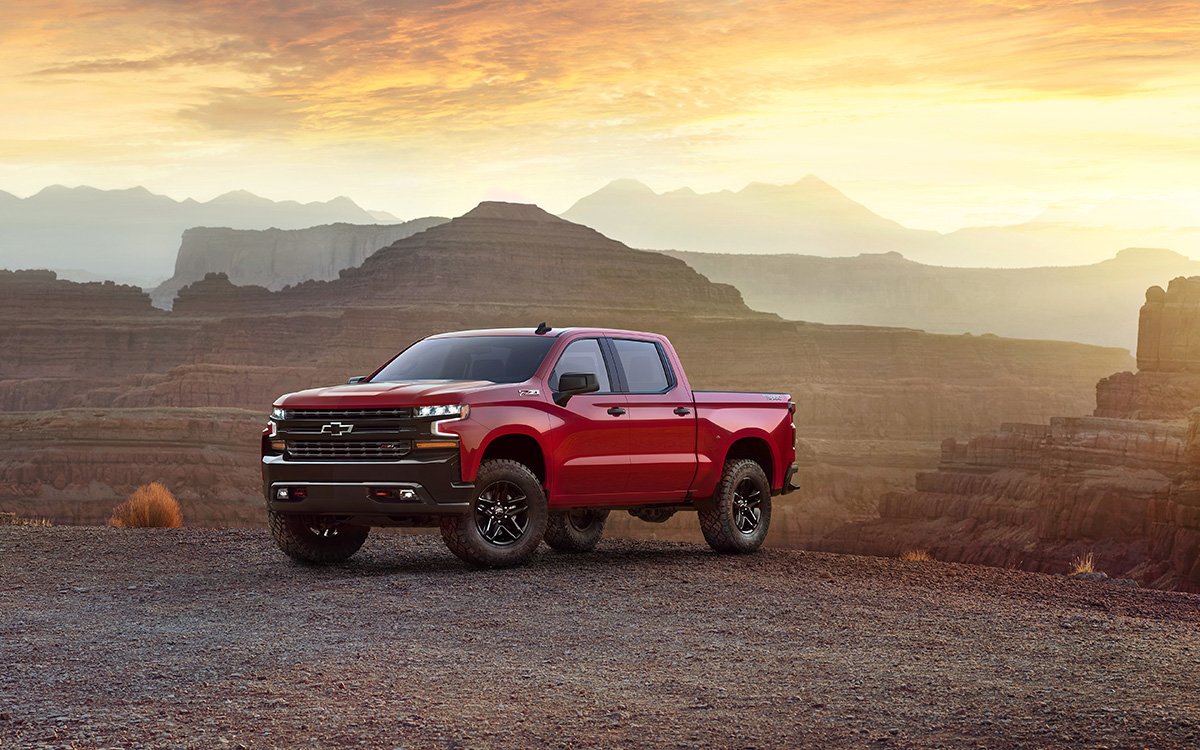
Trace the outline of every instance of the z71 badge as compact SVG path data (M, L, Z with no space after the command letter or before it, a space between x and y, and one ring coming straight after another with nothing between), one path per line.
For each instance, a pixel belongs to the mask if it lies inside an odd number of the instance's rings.
M519 389L519 395L524 396L536 396L540 395L540 389Z

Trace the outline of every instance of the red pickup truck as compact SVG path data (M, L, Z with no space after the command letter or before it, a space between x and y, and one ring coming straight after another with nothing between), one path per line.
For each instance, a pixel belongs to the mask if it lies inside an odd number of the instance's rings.
M438 526L449 549L472 565L495 567L517 564L528 558L542 541L559 551L588 551L596 545L609 512L620 509L646 521L662 522L679 510L696 510L705 539L717 552L744 553L759 548L771 522L771 497L791 490L795 464L794 406L787 394L692 391L671 342L657 334L597 328L552 329L543 324L535 329L496 329L439 334L416 342L369 376L352 378L348 384L287 394L276 401L262 439L262 471L270 528L279 547L292 558L313 564L345 561L361 547L371 526Z

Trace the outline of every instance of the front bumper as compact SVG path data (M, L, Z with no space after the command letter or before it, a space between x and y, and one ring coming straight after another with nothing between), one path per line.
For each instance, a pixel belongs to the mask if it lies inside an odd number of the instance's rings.
M269 509L277 512L387 518L420 517L468 512L473 498L475 485L460 481L458 459L421 461L415 460L378 462L345 462L287 461L282 456L268 455L262 457L263 492ZM278 499L279 490L288 489L293 496L300 487L304 490L302 498ZM384 499L378 497L381 491L391 491L392 497Z

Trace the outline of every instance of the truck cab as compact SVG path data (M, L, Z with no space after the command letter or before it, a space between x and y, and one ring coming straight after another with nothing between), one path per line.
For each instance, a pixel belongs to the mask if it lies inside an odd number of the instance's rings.
M795 458L794 406L787 394L693 391L672 344L655 333L596 328L552 329L544 324L534 329L493 329L439 334L416 342L367 376L351 378L349 384L292 393L275 400L262 441L263 486L272 534L283 551L302 562L335 562L351 556L375 526L438 526L450 550L472 565L496 567L521 563L544 541L563 553L594 549L610 511L625 511L653 523L683 510L696 511L707 542L720 552L749 552L760 547L769 526L771 497L790 490Z

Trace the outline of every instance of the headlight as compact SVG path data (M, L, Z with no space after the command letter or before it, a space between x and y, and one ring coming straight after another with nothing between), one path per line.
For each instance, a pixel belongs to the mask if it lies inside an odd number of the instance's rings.
M286 420L286 412L283 408L279 407L272 407L271 414L271 419L276 420Z
M415 416L419 418L426 417L430 417L442 419L465 419L469 413L469 406L465 405L441 405L439 406L425 406L417 407L415 411Z

